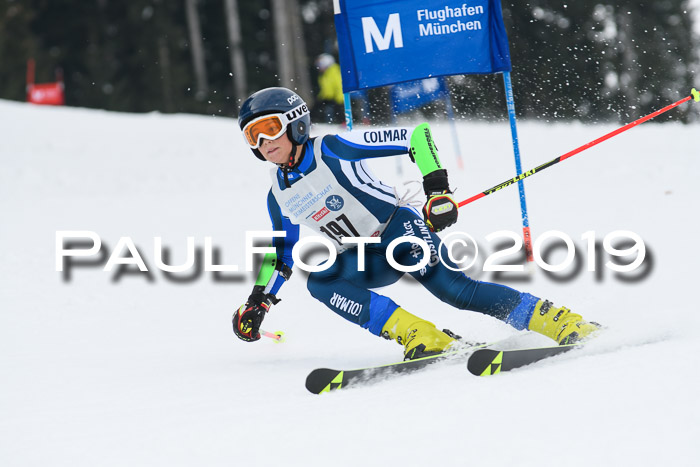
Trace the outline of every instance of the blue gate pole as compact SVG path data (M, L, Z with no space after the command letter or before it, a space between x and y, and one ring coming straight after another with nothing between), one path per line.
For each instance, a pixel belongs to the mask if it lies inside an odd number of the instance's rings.
M517 175L521 175L522 172L518 136L517 133L515 107L510 72L503 72L506 100L510 124L516 169ZM530 228L523 180L519 180L518 184L520 199L524 241L528 262L532 262L534 259L532 251L532 245Z
M346 126L347 130L351 131L353 126L351 98L350 93L344 93L344 106Z

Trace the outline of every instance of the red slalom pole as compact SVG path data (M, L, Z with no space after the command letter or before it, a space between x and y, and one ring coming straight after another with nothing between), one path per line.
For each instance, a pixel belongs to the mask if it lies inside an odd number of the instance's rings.
M640 118L599 138L585 144L573 150L550 161L523 173L516 177L502 183L460 202L457 206L461 207L502 189L558 163L583 151L617 135L672 109L692 99L696 102L700 102L700 94L697 90L693 88L690 95L678 101L648 115Z

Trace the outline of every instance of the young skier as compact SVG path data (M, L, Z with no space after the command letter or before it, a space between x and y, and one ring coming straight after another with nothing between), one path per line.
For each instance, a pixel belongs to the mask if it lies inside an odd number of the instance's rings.
M266 255L251 295L233 316L233 329L237 337L248 342L260 339L259 328L270 306L278 302L276 295L292 271L292 248L299 238L299 226L303 224L332 241L339 253L334 264L324 271L309 273L307 286L313 296L339 315L379 336L395 340L404 347L405 359L412 359L443 352L455 343L455 335L437 330L435 325L412 314L387 297L370 290L395 283L404 273L393 268L386 260L386 248L392 240L404 236L420 237L432 248L427 266L410 274L436 297L454 307L484 313L506 322L519 330L528 329L552 338L560 344L572 343L593 334L599 327L564 307L554 307L551 302L501 285L477 281L447 267L438 259L436 249L441 242L436 233L457 222L458 208L449 186L447 171L442 168L428 125L423 124L412 130L404 128L363 130L309 139L310 118L307 106L297 94L285 88L267 88L253 94L241 106L238 124L257 159L274 163L276 167L271 173L273 183L266 200L274 231L286 231L286 237L273 238L274 253ZM398 199L393 189L373 178L363 159L408 154L422 172L424 190L427 200L421 215ZM394 248L393 256L400 265L417 265L425 253L407 241ZM358 249L355 244L343 242L343 237L380 237L380 243L365 244L365 269L358 270ZM442 259L456 269L443 247Z

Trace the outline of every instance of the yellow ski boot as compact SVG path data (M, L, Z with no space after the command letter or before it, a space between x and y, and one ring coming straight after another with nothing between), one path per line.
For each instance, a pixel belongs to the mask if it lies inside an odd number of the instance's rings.
M382 328L382 337L395 340L405 348L404 355L406 360L412 360L418 358L434 355L447 351L456 341L452 336L438 330L433 323L424 320L409 313L399 306L393 313Z
M528 327L529 330L537 332L557 341L560 345L571 344L578 342L591 335L600 329L600 325L596 323L584 321L580 315L571 312L568 308L562 307L558 308L553 306L552 302L545 300L539 300L536 305Z

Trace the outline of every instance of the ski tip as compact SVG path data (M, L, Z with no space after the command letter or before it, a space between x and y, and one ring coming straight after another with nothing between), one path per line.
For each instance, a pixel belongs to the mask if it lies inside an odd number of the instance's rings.
M693 96L695 102L700 102L700 92L696 89L694 87L691 91L691 95Z

